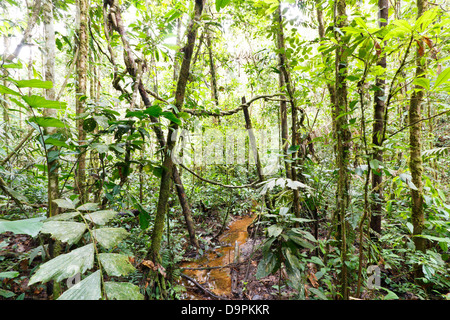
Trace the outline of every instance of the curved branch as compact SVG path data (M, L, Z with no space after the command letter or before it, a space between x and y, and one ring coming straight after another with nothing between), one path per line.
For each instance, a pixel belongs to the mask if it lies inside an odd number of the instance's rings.
M180 166L199 179L205 182L223 187L228 188L251 188L261 182L262 181L256 181L250 184L238 186L221 184L221 183L204 178L200 176L182 164L180 163L176 165L178 165Z
M222 116L226 116L234 114L238 112L247 106L248 107L255 101L261 99L265 99L267 100L274 97L279 96L283 96L283 94L281 93L274 93L276 94L268 95L263 95L257 96L251 99L247 102L231 110L229 110L217 112L205 110L191 109L184 109L183 111L192 115L199 116L214 116L218 117Z

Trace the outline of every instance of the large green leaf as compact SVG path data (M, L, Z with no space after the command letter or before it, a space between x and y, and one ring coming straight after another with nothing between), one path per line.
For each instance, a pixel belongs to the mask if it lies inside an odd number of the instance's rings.
M114 218L117 214L118 213L113 210L102 210L91 213L86 213L84 216L86 219L94 223L99 225L103 225L107 223L110 219Z
M148 115L151 116L155 117L159 117L160 116L162 112L162 108L161 107L157 105L152 105L154 106L147 107L143 112Z
M57 300L98 300L102 298L101 291L101 274L100 269L96 271L78 283L71 287L60 296Z
M86 229L86 225L83 223L68 221L49 221L44 223L41 232L44 233L48 233L58 240L68 243L70 245L76 243L80 240Z
M435 85L434 83L434 88L436 88L441 85L445 83L450 77L450 67L440 73L436 80Z
M81 212L65 212L67 213L58 214L54 216L48 218L43 222L52 221L63 221L71 219L81 214L79 213Z
M70 277L72 277L78 273L83 273L87 270L93 267L94 259L94 246L92 243L74 250L69 253L60 255L53 259L41 265L36 273L30 279L29 285L39 282L45 283L50 280L54 280L58 282Z
M218 12L223 8L230 3L231 0L215 0L215 5L216 9Z
M41 96L36 95L33 95L29 96L22 96L22 99L25 100L30 107L35 108L44 108L61 109L65 109L67 108L67 104L68 103L51 100L47 100Z
M75 209L75 206L73 202L67 199L56 199L52 201L54 202L59 206L57 207L68 209Z
M0 233L6 232L8 231L12 232L16 234L25 234L29 235L33 237L37 236L41 229L43 225L42 221L45 217L41 217L37 218L26 219L13 221L0 221Z
M109 276L124 276L136 270L131 263L126 255L115 253L98 253L98 258L103 268Z
M20 96L22 95L18 92L7 87L3 85L0 85L0 93L3 94L10 94L18 96Z
M20 88L27 87L36 88L49 89L53 88L53 83L50 81L45 81L37 79L31 79L29 80L23 80L15 81L16 85Z
M110 300L144 300L144 296L140 292L139 287L131 283L125 282L120 283L108 281L104 283L104 287L106 292L107 298Z
M90 211L97 210L98 208L98 204L96 203L86 203L82 205L78 207L77 206L77 210L82 211Z
M124 228L114 228L110 227L112 228L105 228L95 229L91 232L99 244L100 243L104 248L108 249L112 248L126 238L129 234Z
M256 275L255 275L257 279L260 279L269 275L277 271L281 264L277 257L273 254L271 253L267 253L269 254L263 256L258 265Z
M161 113L162 116L179 125L183 124L182 123L180 119L173 113L169 111L166 111Z
M62 121L56 118L50 117L40 117L34 116L29 119L29 121L37 123L39 126L44 127L54 127L61 128L67 126Z

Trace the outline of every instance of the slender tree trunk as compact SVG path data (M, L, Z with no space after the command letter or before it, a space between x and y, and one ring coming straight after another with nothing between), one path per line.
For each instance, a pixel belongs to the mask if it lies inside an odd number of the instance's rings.
M264 175L263 175L261 163L258 150L257 148L256 139L253 131L252 124L250 116L248 109L248 105L246 105L246 100L244 96L242 99L242 104L244 104L243 110L246 127L249 137L249 145L256 164L256 168L258 177L260 181L264 181L265 179ZM273 209L268 194L265 194L264 197L265 202L268 209Z
M288 132L287 109L287 104L285 100L285 96L280 96L281 101L280 102L280 111L281 141L284 159L285 168L286 172L286 178L292 179L290 164L288 160L288 149L289 145L288 136ZM285 88L285 83L283 74L280 71L279 76L279 87L281 93ZM279 62L281 60L279 57ZM280 63L281 66L281 61Z
M219 98L217 86L216 69L214 61L213 53L212 48L211 35L209 31L205 31L206 33L206 39L208 52L210 69L211 75L211 91L212 99L213 101L217 108L219 104Z
M172 153L176 144L176 140L172 138L174 133L178 130L178 125L172 121L169 126L169 130L163 157L163 167L158 201L157 208L152 236L152 241L149 254L149 257L156 262L160 262L160 251L166 213L166 207L170 191L170 181L173 173L174 167L172 159ZM190 65L192 57L200 19L203 10L204 0L195 0L194 12L187 29L187 42L183 50L184 54L181 66L175 94L175 105L178 110L182 111L187 83L190 70Z
M111 17L110 24L106 24L106 29L109 27L115 30L120 34L124 48L124 59L125 59L128 71L132 77L136 77L137 73L137 69L135 61L125 33L125 29L122 22L121 13L115 0L106 0L106 4L110 6L109 16ZM181 178L176 166L174 164L171 170L174 181L187 226L188 231L192 245L198 248L199 246L198 242L195 236L195 227L192 218L191 210L187 199L184 187L182 183ZM154 130L156 137L161 148L166 149L166 141L162 130L159 125L152 125L152 129ZM141 80L138 86L138 88L140 95L145 106L148 107L152 105L146 90ZM154 117L150 117L153 123L158 123L158 119ZM108 18L107 18L105 9L105 24ZM170 134L168 138L172 138Z
M55 83L55 49L56 45L55 38L55 33L53 21L53 5L51 0L44 0L42 7L44 27L45 47L44 64L45 76L45 80L53 82L53 87L45 90L46 99L55 101L56 95L54 87ZM48 173L48 184L47 188L48 196L48 217L56 216L59 212L59 207L52 201L59 198L59 162L56 156L54 161L47 161ZM50 257L53 258L59 255L62 249L62 243L49 238L48 248ZM58 283L52 281L47 286L47 293L53 296L53 299L57 299L62 289ZM44 116L55 117L57 113L56 109L44 108L43 111ZM45 127L43 132L45 136L52 135L57 133L56 128L50 127ZM46 150L47 154L51 153L58 152L58 148L54 146L48 150Z
M424 227L425 220L423 208L423 191L422 174L423 170L421 153L422 149L421 135L422 135L421 109L424 96L423 88L416 84L410 100L409 113L410 139L410 159L409 166L413 183L417 189L411 189L411 197L412 207L411 218L413 226L413 240L415 245L415 249L422 252L426 251L426 239L421 237ZM423 54L418 47L416 54L416 78L426 78L426 60L421 58L423 58ZM417 0L418 18L427 10L428 5L427 0ZM418 278L424 276L420 266L415 266L415 278L418 283Z
M43 6L43 13L45 36L45 80L53 82L53 87L45 90L46 99L50 100L54 100L56 96L54 87L55 59L55 33L54 29L52 4L51 0L45 0ZM59 164L57 158L56 159L48 163L48 217L55 216L58 212L58 208L53 200L59 198L59 182L58 178ZM56 109L44 108L43 111L44 116L55 117L57 113ZM45 135L51 135L56 133L56 128L47 127L43 129ZM47 152L58 152L58 147L53 147Z
M375 147L373 151L373 159L383 162L383 152L381 148L383 141L383 136L384 128L386 124L384 123L386 94L385 89L385 82L384 75L383 75L376 78L376 87L380 89L374 92L374 117L372 143ZM372 230L379 234L381 233L382 203L382 193L381 184L383 179L382 174L382 170L372 170L372 186L374 202L371 207L371 215L370 226ZM379 25L381 29L387 25L388 17L389 2L386 0L378 0L379 18ZM386 70L386 56L384 52L381 52L377 65Z
M278 29L277 34L277 45L279 61L280 71L283 76L291 107L292 124L291 125L291 145L294 146L299 145L299 140L298 112L294 96L294 90L285 51L285 46L283 26L283 20L280 5L275 13L276 23ZM295 217L300 217L300 203L299 190L295 189L293 191L293 209ZM295 181L298 180L296 166L297 152L294 152L291 159L292 161L290 173L291 175L291 179Z
M339 32L335 31L335 36L339 45L336 50L335 65L335 89L336 99L335 103L336 125L337 151L336 156L336 163L338 170L336 209L335 219L337 220L338 231L337 238L340 242L341 246L341 299L348 299L348 278L346 262L347 260L347 245L346 224L345 217L349 202L349 194L348 192L350 187L348 169L350 134L348 129L347 110L347 86L346 82L347 70L347 60L344 54L346 46ZM341 28L347 25L346 4L345 0L336 0L335 5L335 27Z
M88 47L88 5L87 0L77 0L77 16L78 20L77 31L77 37L78 55L76 67L77 78L76 93L76 114L80 115L84 113L85 109L87 89L87 69ZM85 143L86 135L83 126L84 119L77 119L76 123L78 135L78 142L81 148L75 177L75 189L82 204L85 202L87 198L86 189L86 158L83 146Z

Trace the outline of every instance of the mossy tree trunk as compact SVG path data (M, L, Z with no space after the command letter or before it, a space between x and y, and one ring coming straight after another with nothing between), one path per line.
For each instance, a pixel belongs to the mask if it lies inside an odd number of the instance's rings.
M374 146L373 155L373 159L382 162L383 160L383 152L381 147L383 142L383 134L385 125L385 102L386 100L385 83L384 75L377 76L375 85L377 89L374 94L374 117L372 141ZM372 177L373 203L371 207L371 215L370 226L372 230L379 234L381 233L382 195L381 183L383 179L382 174L382 169L372 170ZM386 0L378 0L379 20L379 24L380 28L387 26L388 16L389 2ZM377 65L386 70L386 55L381 51Z
M87 70L88 48L88 5L87 0L77 0L77 38L78 54L76 64L77 81L76 88L76 113L78 116L82 115L85 111L87 88ZM86 136L83 126L83 118L76 119L76 124L78 135L78 142L80 146L77 168L75 178L75 189L82 204L87 201L86 189L86 159L84 147Z
M347 78L347 66L348 62L345 53L346 45L344 37L340 34L339 30L335 30L335 37L339 44L336 50L335 63L335 103L334 108L336 117L335 121L337 145L336 152L336 165L338 169L338 177L337 184L335 217L337 228L337 238L340 243L341 265L340 283L341 287L341 299L348 299L349 295L348 290L347 250L347 230L345 217L349 202L349 190L350 186L348 169L350 134L348 127L348 122L347 115L348 109L346 76ZM345 0L336 0L335 5L335 26L340 29L347 25L346 4Z
M410 140L410 157L409 166L413 183L415 187L411 189L411 219L413 226L413 240L415 245L415 249L422 252L426 251L426 239L420 237L423 231L425 220L423 206L424 199L423 194L422 171L423 173L422 158L422 144L421 139L422 134L421 109L424 96L423 88L416 84L410 100L409 112ZM418 46L416 54L416 78L426 78L426 58ZM428 4L426 0L417 0L418 18L427 10ZM424 275L420 266L415 266L414 272L416 281Z

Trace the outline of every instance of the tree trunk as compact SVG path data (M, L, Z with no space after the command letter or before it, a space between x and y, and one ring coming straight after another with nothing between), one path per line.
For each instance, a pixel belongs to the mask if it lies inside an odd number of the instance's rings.
M275 13L276 17L276 22L278 30L277 35L277 45L280 71L283 76L291 107L292 122L291 126L291 145L294 146L299 145L298 122L298 112L294 96L294 89L292 84L291 77L285 51L285 46L283 26L283 20L280 5ZM293 209L295 217L300 217L300 201L299 192L297 189L293 189ZM291 160L292 160L290 175L292 180L296 181L298 177L296 167L297 152L293 152Z
M413 226L413 240L415 245L415 249L422 252L426 251L426 239L421 237L424 227L425 221L423 207L423 190L422 175L423 169L421 152L422 148L421 135L421 129L422 125L421 120L421 108L424 95L423 87L415 84L414 89L411 97L409 109L410 143L410 159L409 166L413 183L417 189L411 189L411 199L412 205L411 218ZM426 67L423 56L418 47L416 54L416 78L426 78ZM428 4L426 0L417 0L418 18L427 10ZM423 276L422 268L417 264L414 271L416 281Z
M260 181L264 181L265 179L264 174L263 176L262 170L261 163L254 134L250 117L248 109L248 105L246 105L246 100L244 96L242 99L242 104L244 105L243 110L246 126L247 131L249 136L249 143L256 165L257 174ZM264 197L265 202L268 209L273 209L268 194L265 194Z
M82 115L85 111L85 105L87 89L87 68L88 46L88 5L87 0L77 0L77 16L78 20L77 31L77 36L78 54L76 68L77 77L76 94L76 115ZM87 196L85 188L86 188L86 159L84 147L86 136L83 126L84 119L77 119L76 123L78 135L78 142L80 146L78 163L75 178L75 189L81 202L82 203L86 202Z
M45 80L53 82L53 87L45 90L46 99L50 100L54 100L56 95L54 87L55 57L55 34L53 22L53 13L51 0L45 0L43 6L43 15L45 35ZM58 207L53 201L54 199L58 199L59 197L58 177L59 165L57 158L56 159L48 163L48 217L55 216L58 212ZM45 108L43 110L44 116L55 117L57 112L55 109ZM50 127L46 127L44 130L44 135L51 135L56 133L56 128ZM58 147L53 147L46 152L58 152Z
M336 154L336 165L338 169L337 194L335 218L338 227L337 234L337 238L340 242L341 246L341 263L342 267L341 274L341 299L348 299L348 279L346 262L347 258L347 253L346 224L345 217L349 202L349 176L347 166L348 166L350 135L348 128L347 111L347 86L346 82L347 70L347 60L344 54L346 44L343 40L339 32L335 31L335 36L339 45L336 50L335 63L335 86L336 102L335 100L336 130L337 145ZM341 28L347 25L346 4L345 0L336 0L335 5L335 27Z
M373 159L383 162L383 152L381 148L383 141L383 134L385 125L384 121L385 111L385 103L386 99L384 75L376 78L376 87L380 89L374 92L374 117L372 143L375 147L373 151ZM372 170L372 177L373 203L371 207L371 215L370 226L372 230L379 234L381 233L382 195L381 182L382 184L382 170ZM389 2L386 0L378 0L379 16L379 25L381 29L387 25L388 17ZM379 67L386 69L386 56L384 52L382 52L377 64Z
M124 58L126 62L128 71L132 77L136 77L137 73L136 63L133 56L125 33L120 10L114 0L108 0L106 4L110 5L110 10L109 15L115 17L108 23L115 23L110 27L115 29L121 36L124 47ZM198 248L199 246L198 242L195 236L195 227L192 218L191 210L185 194L185 190L176 166L173 165L171 169L174 181L187 226L188 231L192 245ZM159 125L153 125L151 126L154 131L161 148L166 149L166 143L162 129ZM142 81L140 81L138 85L138 89L145 107L148 107L152 105ZM155 117L150 117L151 121L156 124L159 120ZM107 19L105 10L105 15L104 19ZM174 68L178 68L177 63ZM172 138L170 134L168 138Z
M149 254L149 258L156 262L160 262L160 251L166 213L166 207L170 191L170 181L173 173L174 167L172 159L172 153L176 144L176 140L172 138L174 133L178 130L178 124L171 122L169 129L163 156L163 167L158 201L157 208L152 236L152 240ZM182 111L184 101L186 86L188 80L195 41L197 35L198 23L203 10L204 0L195 0L194 14L193 15L187 29L187 43L183 50L184 54L181 66L175 94L175 105L178 110Z
M45 97L49 100L55 100L56 96L54 87L55 85L55 49L56 45L55 38L55 33L53 21L53 12L52 7L53 5L51 0L44 0L42 7L44 27L45 46L44 53L45 51L44 60L45 80L54 83L51 89L45 89ZM56 216L59 212L59 207L52 201L59 198L59 162L57 157L52 161L48 161L48 153L59 152L57 147L53 147L45 151L47 155L48 183L47 187L48 197L48 217ZM53 258L59 255L62 249L62 243L49 238L48 248L50 257ZM52 281L47 286L47 293L55 299L60 295L61 291L60 284ZM43 116L54 117L58 114L56 109L43 108ZM42 133L46 136L56 134L57 130L53 127L45 127Z

